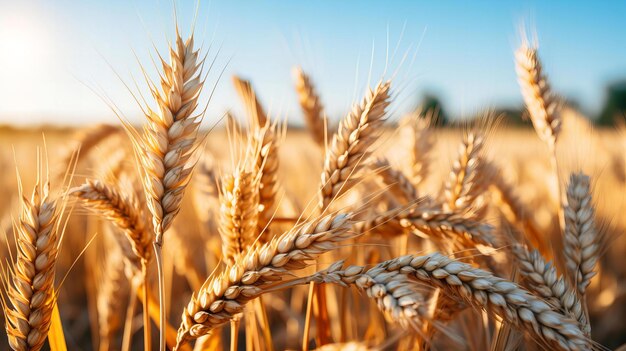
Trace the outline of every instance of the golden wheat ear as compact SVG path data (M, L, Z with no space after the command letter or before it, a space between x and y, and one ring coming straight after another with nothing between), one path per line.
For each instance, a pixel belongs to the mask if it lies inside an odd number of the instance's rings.
M352 266L342 269L341 262L334 263L328 270L317 275L317 281L340 284L346 286L354 285L377 301L378 306L386 312L406 320L423 315L423 310L419 309L419 297L408 288L412 286L416 288L426 285L440 289L451 297L479 310L484 310L514 325L533 337L544 346L550 349L569 350L591 350L591 343L577 324L570 317L555 311L546 302L514 283L495 276L491 273L451 259L438 253L433 253L424 256L408 255L383 262L369 269L359 266Z
M60 237L60 219L65 200L61 197L53 197L50 193L50 185L48 179L43 177L40 170L38 179L30 198L22 194L20 180L21 213L14 224L14 232L16 236L17 254L4 283L7 299L4 303L7 336L12 350L40 350L45 343L51 325L53 312L56 302L56 296L54 290L55 271Z
M370 148L380 134L387 115L387 108L390 103L390 89L391 83L381 81L373 90L369 90L361 103L355 104L351 112L340 122L337 133L334 135L331 146L327 149L321 180L319 207L323 210L329 206L332 200L346 191L355 183L352 177L364 167L364 162L371 153Z
M541 62L538 56L538 51L537 46L530 45L528 39L523 38L522 43L515 53L517 75L523 98L526 105L533 125L537 133L541 139L549 144L555 144L561 129L560 102L552 90L543 71Z
M307 127L314 141L320 146L324 148L326 144L327 132L327 121L324 112L324 108L320 98L316 91L314 86L310 78L300 67L293 68L293 74L295 82L295 88L298 95L300 107L301 107Z
M353 238L358 235L351 230L354 223L350 214L334 214L318 217L296 226L265 244L252 247L243 254L236 257L233 263L222 270L211 275L200 290L194 293L182 316L182 322L179 328L177 349L188 342L210 333L216 328L227 323L244 310L245 304L266 292L272 291L277 282L292 276L294 271L305 268L316 257L337 247L340 242Z

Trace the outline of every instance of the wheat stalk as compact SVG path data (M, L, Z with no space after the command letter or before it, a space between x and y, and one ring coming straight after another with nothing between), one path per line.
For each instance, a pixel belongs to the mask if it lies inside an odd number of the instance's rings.
M101 284L97 292L96 302L98 313L99 341L99 350L104 351L111 349L116 333L120 328L122 321L122 302L128 286L124 272L124 265L119 263L124 260L119 249L110 251L105 260L103 260L104 265L101 279L100 280Z
M599 236L595 224L595 212L591 195L590 184L590 178L582 173L578 173L570 175L570 181L567 190L567 205L564 210L565 214L565 221L564 250L568 275L581 297L585 296L586 289L593 277L596 273L594 269L598 260L600 247L599 240Z
M250 249L242 255L237 257L234 262L219 273L211 275L200 290L194 293L182 316L182 322L178 332L178 347L188 341L210 333L216 328L227 323L236 315L242 312L247 302L271 290L272 286L278 284L284 279L292 275L292 271L304 268L316 257L335 248L338 243L357 235L350 230L353 223L350 215L338 214L331 214L308 221L273 239L267 243Z
M312 82L310 78L300 67L293 68L293 74L295 82L295 88L298 95L299 103L302 110L307 127L314 141L319 145L323 147L325 146L327 131L323 106Z
M413 319L418 316L425 315L425 311L419 309L419 299L415 296L414 289L421 284L439 288L451 297L464 302L478 310L484 310L508 322L535 337L546 347L551 349L570 350L591 350L591 344L577 324L568 317L553 310L546 302L512 282L499 278L488 272L454 260L437 253L422 256L408 255L383 262L368 270L360 266L351 266L343 270L339 269L341 262L334 264L327 271L317 275L316 280L347 285L354 285L375 299L382 310L396 316L400 319Z
M50 183L46 180L41 184L39 178L30 199L23 195L20 188L21 206L21 212L18 220L14 227L17 238L17 252L16 261L4 282L8 302L3 303L5 312L6 328L9 344L13 350L40 350L45 343L50 326L52 313L56 300L54 289L55 265L57 260L58 246L58 237L57 233L59 213L58 201L49 197Z

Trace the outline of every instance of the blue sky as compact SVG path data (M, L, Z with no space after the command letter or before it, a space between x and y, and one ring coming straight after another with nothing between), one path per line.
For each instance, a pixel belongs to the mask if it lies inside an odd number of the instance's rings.
M235 73L251 80L267 109L296 123L300 120L290 69L299 64L313 77L331 118L339 118L362 93L370 76L373 82L384 73L395 74L396 102L395 110L400 113L411 108L425 90L439 94L451 115L466 116L491 107L521 103L513 65L513 51L518 44L520 24L525 22L537 32L542 60L556 90L566 96L578 100L587 111L594 112L602 105L606 83L626 76L626 30L623 25L626 2L538 1L233 1L214 0L200 3L196 27L197 40L220 50L214 72L208 76L208 85L218 84L208 111L213 119L229 108L242 114L229 77ZM150 56L153 43L162 52L173 31L172 2L163 0L127 1L0 1L0 123L50 123L73 124L102 121L115 123L116 119L100 96L110 98L131 120L139 121L139 110L117 75L127 83L142 77L134 52L152 75ZM178 21L187 33L195 13L196 1L177 1ZM227 65L224 77L217 83L218 70ZM139 90L145 93L145 86L139 83Z

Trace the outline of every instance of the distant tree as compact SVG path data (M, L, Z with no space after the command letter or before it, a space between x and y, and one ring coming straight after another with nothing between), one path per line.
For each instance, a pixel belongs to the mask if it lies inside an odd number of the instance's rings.
M445 110L442 105L441 101L435 94L426 92L422 97L417 107L423 111L434 111L437 118L437 124L442 126L446 126L450 124L450 120Z
M494 110L494 116L503 116L504 123L509 126L530 126L529 122L524 115L526 112L525 108L504 107L506 108L500 108Z
M622 118L626 112L626 80L622 80L614 83L607 86L606 91L606 98L605 103L597 119L596 123L600 125L614 125L616 118Z

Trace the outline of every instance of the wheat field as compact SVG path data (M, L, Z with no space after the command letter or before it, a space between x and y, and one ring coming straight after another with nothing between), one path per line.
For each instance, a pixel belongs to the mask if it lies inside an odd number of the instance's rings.
M198 99L213 87L205 79L210 63L201 46L176 30L169 52L162 52L161 74L149 84L143 125L134 125L121 118L117 125L99 125L78 129L4 129L0 131L0 205L3 323L8 337L0 339L0 349L27 350L545 350L613 350L626 343L625 237L626 133L623 129L597 129L550 88L535 45L523 40L516 53L516 70L529 121L524 129L507 126L506 117L490 113L452 128L437 125L437 110L420 110L405 116L393 116L396 82L382 76L338 122L326 118L323 95L305 71L295 67L293 84L303 111L291 118L302 118L306 128L293 128L268 112L249 81L233 76L232 83L247 114L242 118L206 115Z

